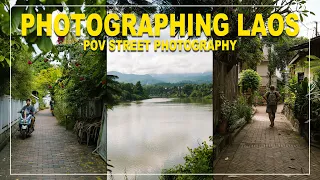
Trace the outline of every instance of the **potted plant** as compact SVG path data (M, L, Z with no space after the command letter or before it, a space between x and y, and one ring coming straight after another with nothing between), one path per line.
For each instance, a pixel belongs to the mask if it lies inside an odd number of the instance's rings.
M243 70L240 74L240 78L239 85L241 86L241 90L242 94L246 96L248 101L249 105L252 105L253 103L254 96L255 92L257 92L260 86L261 80L261 78L259 74L255 71L251 69L245 69L247 70Z

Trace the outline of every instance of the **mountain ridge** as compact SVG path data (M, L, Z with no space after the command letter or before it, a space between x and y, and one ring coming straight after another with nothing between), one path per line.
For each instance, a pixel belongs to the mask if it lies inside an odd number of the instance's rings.
M134 83L134 84L139 81L144 85L164 83L174 83L189 82L194 84L211 83L212 83L212 72L196 73L182 73L154 74L145 74L141 75L137 74L129 74L123 73L116 71L110 71L106 73L109 75L113 75L118 76L118 81L121 82L130 83Z

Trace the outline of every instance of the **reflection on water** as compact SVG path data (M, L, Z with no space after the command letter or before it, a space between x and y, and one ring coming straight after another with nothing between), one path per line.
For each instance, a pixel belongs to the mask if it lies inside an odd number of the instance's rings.
M118 105L108 112L107 129L107 152L108 159L111 159L111 164L116 168L112 168L113 173L124 173L125 171L130 174L141 173L161 173L161 169L170 167L184 162L183 158L188 152L187 146L193 148L198 146L204 140L208 140L208 137L212 135L212 105L210 100L190 99L178 99L156 98L131 103ZM146 179L143 175L137 179ZM155 175L153 179L158 179ZM150 179L149 175L147 179Z

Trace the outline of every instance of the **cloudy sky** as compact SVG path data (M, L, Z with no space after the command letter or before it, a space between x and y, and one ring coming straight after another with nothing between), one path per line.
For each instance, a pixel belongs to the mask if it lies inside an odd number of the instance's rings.
M141 53L133 52L130 53L126 52L116 52L110 53L109 51L107 55L108 63L108 71L117 71L125 73L146 74L153 73L196 73L203 72L212 71L212 52L168 52L159 52L155 53L152 49L148 52ZM309 17L305 18L303 23L300 23L300 31L299 36L314 37L315 33L315 25L314 21L318 21L320 26L320 13L319 9L320 5L320 0L307 0L306 6L308 10L312 11L316 14L315 16L311 15ZM161 39L166 40L170 40L168 29L161 31ZM57 42L57 36L52 36L53 43ZM16 0L10 0L10 4L13 5L15 4ZM320 27L318 28L320 32ZM56 12L53 14L57 14Z
M107 51L107 71L118 71L123 73L144 74L152 74L175 73L194 73L211 72L213 64L212 63L212 52L178 52L180 51L172 52L154 52L153 45L154 38L143 37L138 39L147 39L151 40L150 48L149 52L113 52ZM160 40L173 40L179 38L171 38L169 34L169 29L161 30L161 37L155 39ZM130 40L136 40L139 38L130 38ZM205 39L204 37L199 39Z
M179 73L198 73L212 71L212 52L173 52L175 53L167 52L160 52L154 53L152 49L148 52L139 53L135 52L109 52L109 50L107 54L108 66L108 71L118 71L124 73L142 74L146 74ZM315 25L314 21L320 21L320 12L319 10L320 4L320 0L307 0L306 6L308 10L312 11L316 14L315 16L311 15L309 17L305 18L303 23L300 23L300 32L298 36L313 37L315 33ZM167 29L161 32L161 39L168 40L173 39L169 37L169 32ZM318 28L320 32L320 27Z
M320 0L307 0L306 5L307 10L311 11L315 13L315 17L314 15L307 16L309 17L304 18L304 20L301 24L300 22L300 31L299 36L303 36L312 38L313 37L315 36L315 21L319 22L318 23L318 33L320 30Z

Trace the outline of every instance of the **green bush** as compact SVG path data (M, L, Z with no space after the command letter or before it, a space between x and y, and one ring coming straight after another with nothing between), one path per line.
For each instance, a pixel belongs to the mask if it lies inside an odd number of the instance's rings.
M244 122L241 121L243 117L247 123L248 122L251 120L252 116L252 109L250 105L248 104L246 99L242 96L241 96L235 101L231 102L223 98L222 110L222 120L227 120L228 122L228 127L230 132L232 132L235 128L239 127L240 124Z
M251 105L250 107L246 101L246 99L242 96L241 95L238 99L238 100L236 104L236 112L237 112L239 117L241 118L245 118L245 119L248 123L251 119L252 117L252 110Z
M298 83L297 81L297 77L293 77L295 78L290 79L288 85L287 87L286 85L284 92L285 90L286 97L285 95L284 103L288 105L289 108L293 110L295 101L296 99L296 90L295 90Z
M297 81L293 81L290 85L289 87L291 92L293 92L295 95L295 99L293 109L294 116L301 122L302 122L308 119L308 111L309 99L308 95L309 91L308 84L308 80L306 77L304 80L299 83Z
M260 96L260 94L256 92L255 97L255 105L261 105L259 106L264 105L265 100L263 98L261 94Z
M42 103L39 103L39 109L42 110L46 109L48 107L44 107L46 106Z
M181 165L181 164L169 169L165 169L161 172L164 174L189 174L202 173L206 173L210 174L213 173L213 153L214 145L209 145L205 140L199 147L192 149L188 148L190 154L184 157L185 163ZM158 179L163 180L200 180L198 179L207 180L212 180L212 176L192 176L170 175L163 175ZM213 142L213 137L210 136L209 140Z
M221 108L222 120L226 120L228 123L228 127L229 127L236 123L240 118L238 112L237 114L237 109L236 102L231 102L225 99L224 98Z
M320 72L317 72L314 80L311 86L310 94L311 112L310 116L311 120L311 130L314 130L319 131L320 129Z
M251 69L247 69L247 70L242 71L240 75L240 80L239 84L241 87L243 93L246 92L252 92L252 93L258 90L260 85L261 79L261 78L257 72Z
M285 101L286 91L286 87L284 82L279 80L277 80L277 88L281 96L281 98L279 102L281 103Z

